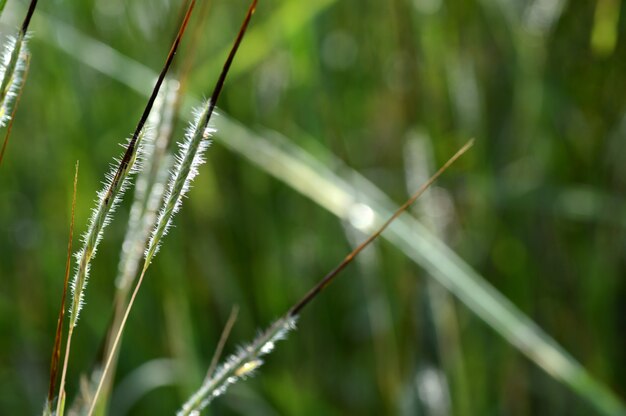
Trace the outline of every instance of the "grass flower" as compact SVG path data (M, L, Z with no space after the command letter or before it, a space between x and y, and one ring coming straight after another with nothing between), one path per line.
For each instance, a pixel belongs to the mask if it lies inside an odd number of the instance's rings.
M133 135L129 141L122 158L114 164L113 168L107 176L103 190L99 192L93 212L90 220L88 229L83 238L83 248L76 254L77 264L77 270L71 285L72 291L72 301L70 309L70 317L63 370L61 378L59 398L57 409L57 415L62 414L64 399L64 384L71 347L72 336L83 304L84 294L91 263L103 234L104 229L109 222L113 212L129 184L130 178L137 170L137 161L141 159L144 152L143 143L148 130L145 125L177 50L188 23L192 11L196 0L192 0L188 9L177 36L170 50L162 70L156 82L151 95L140 119Z
M184 195L188 190L193 179L198 173L197 168L203 161L203 153L210 144L209 138L213 130L209 125L217 101L223 88L225 80L257 5L257 0L253 0L250 5L241 27L223 67L212 94L201 112L196 112L195 120L188 129L183 143L180 149L165 196L165 200L153 232L147 247L143 268L135 286L109 353L88 413L89 415L93 413L119 343L129 315L148 268L154 256L157 252L162 238L170 226L174 215L180 209Z
M274 349L276 342L285 339L288 333L296 327L297 316L286 316L273 323L267 330L263 332L250 344L240 348L239 352L229 357L203 384L189 399L182 407L176 415L183 416L196 414L209 405L213 399L223 394L229 386L252 375L263 363L262 357L268 354Z

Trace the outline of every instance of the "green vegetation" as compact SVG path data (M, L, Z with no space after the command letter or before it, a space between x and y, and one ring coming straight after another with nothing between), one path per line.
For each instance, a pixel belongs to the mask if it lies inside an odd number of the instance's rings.
M239 305L239 316L224 347L224 358L289 309L471 136L477 138L474 149L444 175L409 214L405 214L336 281L299 316L297 329L269 355L255 377L234 385L210 407L213 414L461 414L621 414L626 391L624 242L626 105L626 23L620 1L575 2L542 0L518 3L489 0L445 3L437 0L343 1L262 0L234 63L218 106L215 141L158 256L154 258L125 329L112 385L105 388L111 414L173 414L201 385L233 305ZM88 0L39 3L30 25L30 70L0 169L0 335L0 409L11 414L36 414L43 408L65 267L75 162L80 160L74 234L86 233L94 196L122 139L133 132L182 17L183 3L158 0ZM112 348L106 330L130 288L123 283L129 259L119 257L123 241L134 246L127 224L133 210L152 211L148 195L128 193L114 215L92 264L85 304L73 338L66 383L67 406L76 405L97 381L101 353ZM180 142L193 106L210 93L249 4L201 0L172 72L179 77L191 65L178 120L173 122L174 140ZM9 0L0 20L6 34L14 34L28 4ZM176 90L175 83L166 82L165 91Z

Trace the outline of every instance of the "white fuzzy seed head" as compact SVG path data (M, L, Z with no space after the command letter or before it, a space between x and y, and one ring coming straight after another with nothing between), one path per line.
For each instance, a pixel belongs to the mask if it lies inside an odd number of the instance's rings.
M145 152L143 141L149 135L149 129L144 128L138 136L134 153L130 159L128 167L122 174L118 182L113 182L121 162L117 158L106 175L103 188L97 192L96 204L92 211L87 232L81 238L83 245L80 251L75 254L77 264L75 274L71 284L71 289L73 302L70 308L70 323L75 326L84 302L84 292L88 279L92 260L95 256L105 228L109 223L116 208L123 196L125 191L131 183L131 178L141 167ZM129 140L125 148L130 144Z
M6 126L11 117L12 110L15 100L24 81L23 76L25 70L28 57L28 51L26 45L28 37L18 35L7 37L2 55L0 59L0 127Z
M276 342L285 339L288 333L296 328L297 316L287 316L276 321L265 331L260 333L252 343L246 346L240 347L237 353L229 357L213 374L210 378L206 380L197 392L186 402L178 413L178 416L189 415L200 411L210 404L213 399L225 393L229 386L254 375L256 371L263 363L262 357L268 354L274 349Z
M173 216L181 209L183 199L190 188L192 182L198 173L199 166L204 163L204 153L211 143L210 137L215 131L211 126L204 127L208 117L208 103L206 103L201 110L195 109L194 114L194 120L187 129L183 143L179 145L179 151L176 156L175 161L165 193L165 201L159 213L158 218L145 253L146 261L146 268L158 250L162 238L172 225Z

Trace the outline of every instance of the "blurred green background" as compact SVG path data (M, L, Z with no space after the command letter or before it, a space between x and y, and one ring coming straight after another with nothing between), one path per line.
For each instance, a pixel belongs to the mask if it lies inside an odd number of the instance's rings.
M261 0L220 102L220 110L263 139L284 141L305 151L361 191L351 172L359 172L398 204L470 137L478 139L473 150L444 176L412 213L508 299L539 325L595 377L623 399L626 394L626 88L626 22L623 1L511 0L448 1L438 0ZM109 164L120 152L119 143L133 131L176 29L181 3L168 0L53 0L40 2L32 23L31 68L0 175L0 414L36 414L42 409L47 389L49 362L63 280L74 163L80 159L75 248ZM430 415L590 415L598 410L537 366L446 291L393 244L379 240L303 313L297 330L278 346L255 377L232 388L211 406L210 414L301 415L419 414ZM233 304L241 311L224 353L248 341L298 299L364 237L356 228L372 214L366 208L342 220L225 145L231 138L219 134L141 290L124 337L110 414L171 414L201 382ZM75 334L67 388L71 400L96 357L110 315L116 269L132 196L130 191L105 236L93 265L84 309ZM246 1L211 1L197 50L180 52L195 55L188 91L194 97L208 96L247 7ZM3 33L11 33L24 16L25 2L10 0L0 22ZM318 187L313 190L332 199L331 191ZM301 188L317 186L303 179Z

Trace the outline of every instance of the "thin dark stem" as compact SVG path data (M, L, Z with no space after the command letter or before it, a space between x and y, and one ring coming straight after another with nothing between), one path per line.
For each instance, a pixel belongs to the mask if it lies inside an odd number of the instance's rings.
M71 268L72 248L74 225L78 175L79 165L77 160L75 168L75 173L73 185L73 192L69 236L68 241L66 263L63 289L60 308L58 316L56 332L51 362L50 373L50 379L48 397L48 406L51 406L54 397L56 386L56 380L58 372L58 366L60 358L61 342L63 330L63 323L65 312L65 304Z
M173 112L171 132L174 132L179 121L179 114L187 89L188 79L196 57L195 52L198 46L202 29L206 24L209 8L210 10L211 0L206 0L201 3L199 12L197 14L197 23L191 36L184 61L180 67L179 78L179 88L173 106ZM171 143L171 133L165 145L165 149L170 149Z
M288 311L288 316L292 317L298 315L302 309L336 278L341 271L352 262L354 258L379 236L388 226L422 195L435 180L453 163L473 145L474 141L473 138L465 145L453 156L425 183L381 226L362 243L350 253L331 271L297 303Z
M217 366L227 340L234 325L237 319L239 308L236 304L232 309L228 319L222 332L206 375L205 380L209 379Z
M139 121L128 146L112 181L109 189L113 189L130 163L139 135L145 124L159 92L161 86L170 67L181 41L196 2L196 0L191 1L177 35L168 55L164 66L161 71L142 115Z
M20 32L23 37L26 33L29 25L33 14L35 10L38 0L31 0L27 13L22 24L21 30Z
M232 48L225 62L221 73L216 84L209 102L209 106L206 119L203 128L206 129L222 90L227 75L247 28L251 18L255 11L258 0L253 0L249 7L248 11Z

